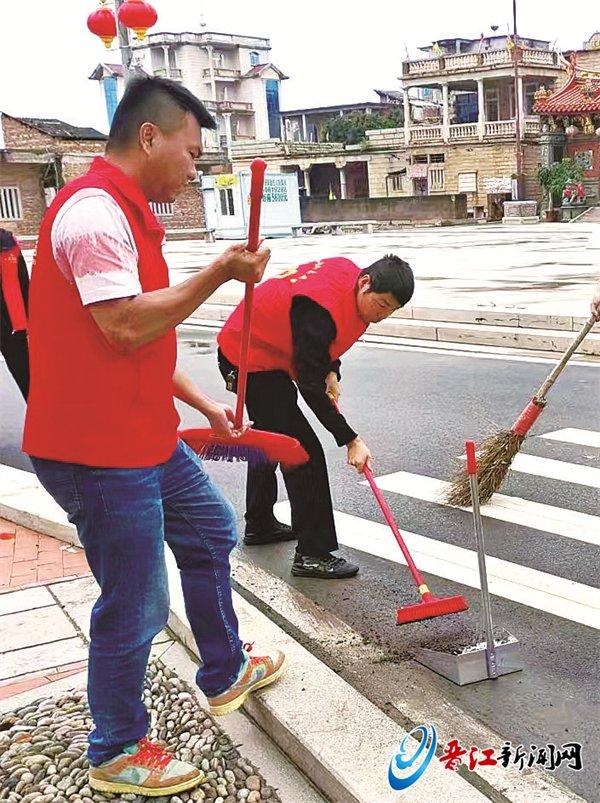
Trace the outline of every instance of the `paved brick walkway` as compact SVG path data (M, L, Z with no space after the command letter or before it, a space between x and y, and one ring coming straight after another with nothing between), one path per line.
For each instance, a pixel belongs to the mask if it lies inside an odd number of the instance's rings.
M51 537L37 533L27 528L19 526L0 518L0 592L47 582L58 579L88 575L90 571L82 549L71 546Z

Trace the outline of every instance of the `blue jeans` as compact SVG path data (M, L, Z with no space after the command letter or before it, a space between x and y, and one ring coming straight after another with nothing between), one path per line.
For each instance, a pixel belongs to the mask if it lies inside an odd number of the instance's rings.
M98 468L31 457L39 481L67 513L70 521L75 525L91 569L102 591L91 614L88 678L88 700L95 727L89 738L89 763L95 766L117 755L124 747L146 736L149 716L141 700L145 674L152 640L166 624L169 611L168 581L164 555L164 541L172 548L180 573L187 614L202 660L196 682L208 697L222 692L234 682L244 659L237 620L232 604L229 556L237 541L234 509L209 479L197 455L181 441L168 462L151 468L132 469Z

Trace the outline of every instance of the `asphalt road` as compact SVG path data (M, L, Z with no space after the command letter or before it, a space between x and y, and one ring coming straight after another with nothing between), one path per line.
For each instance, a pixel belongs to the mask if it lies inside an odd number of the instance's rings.
M418 352L360 344L343 360L342 405L352 426L363 436L376 456L375 473L378 477L405 471L386 495L401 528L425 538L425 551L442 559L439 572L423 572L438 595L464 594L471 604L468 613L400 627L395 625L395 609L418 600L407 569L395 560L395 542L379 532L373 541L371 523L383 521L370 491L344 463L344 453L317 424L329 461L335 510L354 518L344 519L339 538L355 537L362 550L341 547L341 552L361 565L357 579L335 583L291 578L289 573L293 544L241 549L244 559L274 574L333 613L386 652L393 663L408 662L418 647L470 643L479 629L480 599L461 566L456 577L446 568L452 560L447 545L469 551L475 549L471 515L419 497L422 477L447 479L467 437L476 439L511 423L549 370L547 363ZM525 671L471 686L459 687L432 673L434 683L447 699L513 743L527 746L581 742L585 769L578 773L562 767L555 774L588 801L600 799L593 756L600 753L600 718L598 708L598 624L578 612L591 600L597 587L600 448L589 444L600 430L598 366L571 366L554 389L549 405L522 451L543 461L533 463L532 473L513 472L501 493L526 500L522 521L530 522L527 501L569 511L558 532L550 532L543 521L548 508L537 509L536 525L485 518L488 555L501 561L507 578L520 582L515 599L499 583L493 597L495 624L518 637ZM0 363L0 462L28 469L28 460L18 452L23 404ZM181 337L180 362L206 391L227 400L215 363L213 334L196 332ZM211 464L209 469L243 515L244 466ZM583 432L584 444L538 437L567 428ZM199 425L200 419L193 411L181 410L185 426ZM390 547L382 558L373 545L378 538ZM550 613L543 589L554 595ZM572 522L568 537L561 530Z

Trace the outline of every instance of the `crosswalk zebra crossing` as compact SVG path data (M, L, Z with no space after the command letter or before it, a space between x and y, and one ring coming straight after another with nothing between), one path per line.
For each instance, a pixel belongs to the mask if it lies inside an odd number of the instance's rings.
M600 589L571 579L496 557L487 556L489 589L493 595L596 629L600 629ZM600 547L600 516L499 493L482 510L483 517L535 530L540 541L548 534ZM402 532L418 566L424 572L474 588L480 587L476 551L403 529L399 521ZM335 512L339 544L405 566L405 561L386 524L342 512ZM545 479L558 480L595 489L600 487L600 468L525 454L520 454L511 469L518 473L534 474L541 482ZM444 506L443 496L448 483L430 476L402 471L376 477L377 484L385 492ZM583 447L588 451L600 448L600 432L570 428L556 431L537 436L541 442L552 441ZM289 522L289 506L286 501L278 506L277 515ZM472 528L469 509L465 509L465 527Z

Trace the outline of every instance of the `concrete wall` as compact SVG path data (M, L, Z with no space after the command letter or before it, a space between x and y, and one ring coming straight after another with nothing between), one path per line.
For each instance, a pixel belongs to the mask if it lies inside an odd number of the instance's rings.
M418 221L467 219L467 198L465 194L456 195L432 195L423 197L391 198L371 198L331 201L321 198L304 197L300 199L302 222L374 220L378 221L409 220Z

